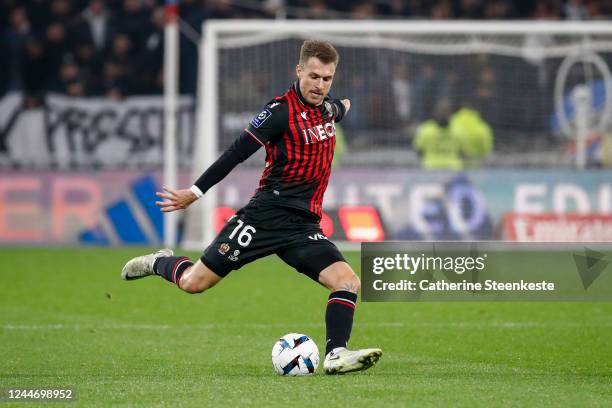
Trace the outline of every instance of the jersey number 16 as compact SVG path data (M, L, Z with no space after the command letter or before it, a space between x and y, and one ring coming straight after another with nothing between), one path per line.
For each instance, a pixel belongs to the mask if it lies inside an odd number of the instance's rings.
M239 231L237 239L238 244L244 247L248 246L253 238L252 234L256 233L256 229L252 226L243 224L245 223L239 219L237 221L238 225L237 225L229 236L229 239L233 239Z

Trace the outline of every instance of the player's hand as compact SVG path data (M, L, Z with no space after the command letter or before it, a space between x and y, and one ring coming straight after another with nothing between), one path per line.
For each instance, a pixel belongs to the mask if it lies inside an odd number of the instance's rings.
M343 99L341 101L345 108L345 115L349 111L351 104L349 99Z
M163 186L163 192L156 192L157 196L164 199L164 201L156 201L155 204L159 206L162 212L170 212L185 209L199 198L189 189L184 189L174 190Z
M331 118L338 117L342 118L349 111L350 107L350 100L348 99L339 100L335 98L332 102L328 101L324 101L324 112ZM344 108L344 113L341 115L339 103L341 103Z

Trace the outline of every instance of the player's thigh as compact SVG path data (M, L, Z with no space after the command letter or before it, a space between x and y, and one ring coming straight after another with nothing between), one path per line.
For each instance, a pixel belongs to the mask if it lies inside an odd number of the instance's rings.
M236 216L229 220L214 240L204 252L200 259L204 265L221 277L227 276L231 271L236 270L253 261L271 254L283 245L285 241L282 234L270 229L270 225L274 225L270 220L272 216L271 210L265 209L250 205L239 211Z
M204 265L200 259L194 265L190 267L188 271L181 276L180 287L184 290L190 292L201 292L211 288L221 281L223 278L218 275L205 265Z
M331 242L327 240L319 240L317 241L303 241L278 251L277 255L285 262L296 269L299 272L309 277L315 281L320 283L320 273L332 265L338 263L343 263L348 266L344 257L335 245Z

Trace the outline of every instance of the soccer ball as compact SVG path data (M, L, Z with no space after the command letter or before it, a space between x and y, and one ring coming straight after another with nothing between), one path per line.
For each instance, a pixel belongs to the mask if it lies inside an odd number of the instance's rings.
M314 374L319 362L319 352L317 346L313 340L304 334L294 333L289 333L278 340L274 345L272 351L272 364L277 373L284 376L301 376Z

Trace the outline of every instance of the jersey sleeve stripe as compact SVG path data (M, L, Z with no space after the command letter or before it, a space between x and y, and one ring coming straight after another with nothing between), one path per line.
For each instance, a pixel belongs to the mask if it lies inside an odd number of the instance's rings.
M260 144L260 145L265 146L265 145L260 139L247 129L245 129L245 132L248 134Z

